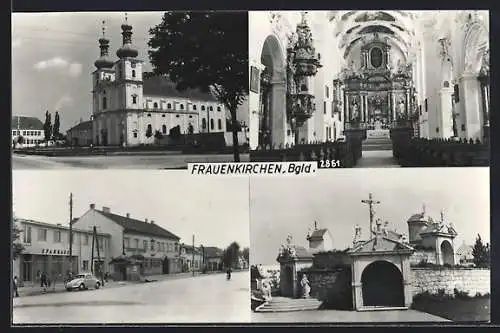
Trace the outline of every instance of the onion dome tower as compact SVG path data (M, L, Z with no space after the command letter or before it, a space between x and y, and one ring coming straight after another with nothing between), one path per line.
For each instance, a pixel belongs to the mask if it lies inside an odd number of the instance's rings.
M105 21L102 21L103 26L102 27L102 38L99 39L100 57L96 60L94 64L97 69L105 69L112 68L114 64L114 63L109 57L109 46L110 42L105 36Z
M138 51L132 44L132 26L128 24L128 21L127 14L125 14L125 23L121 25L123 39L122 40L122 47L120 47L117 51L117 55L120 59L127 58L134 58L138 56Z

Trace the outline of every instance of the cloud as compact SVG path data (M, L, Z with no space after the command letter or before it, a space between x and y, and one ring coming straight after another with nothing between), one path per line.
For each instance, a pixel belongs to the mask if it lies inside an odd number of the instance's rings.
M33 67L37 70L42 71L50 69L55 69L64 71L68 75L75 78L80 76L82 72L82 65L79 63L72 63L67 60L60 57L55 57L50 59L37 62Z
M67 106L71 106L73 103L73 98L67 95L64 95L57 101L54 107L55 110L58 111L62 108Z
M68 66L69 70L68 74L72 77L77 77L81 75L82 71L82 65L78 63L73 63Z

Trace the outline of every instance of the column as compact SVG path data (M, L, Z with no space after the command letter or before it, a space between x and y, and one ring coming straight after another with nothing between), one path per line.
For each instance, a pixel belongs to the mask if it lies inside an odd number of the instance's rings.
M362 92L360 92L359 99L360 102L359 103L360 121L363 122L364 120L364 111L365 113L364 104L364 96Z
M396 121L396 96L395 91L391 91L391 108L392 120L395 121Z
M345 91L344 94L344 100L345 98L344 107L344 123L348 123L350 119L349 114L349 104L350 102L349 93Z
M465 133L460 129L461 134L467 138L477 139L476 138L482 139L482 125L480 122L481 107L479 82L474 74L465 74L459 79L459 83L461 90L460 103L463 104L465 118L462 122L465 126Z
M482 93L483 113L483 117L484 121L483 121L485 126L489 126L489 102L490 98L489 93L489 84L486 83L482 85Z
M364 115L365 122L367 122L369 117L368 102L368 96L366 95L364 96L365 110L365 117Z
M286 129L286 125L287 121L286 116L286 85L284 81L276 81L272 82L271 93L270 100L271 98L271 107L269 111L270 118L271 124L271 131L272 147L278 148L281 145L285 145Z
M453 88L442 88L439 92L439 100L440 102L439 107L438 124L440 131L438 136L442 138L449 138L453 136L453 118L452 114L453 110L452 100Z
M407 89L405 95L405 99L406 109L405 111L408 118L410 117L410 111L411 113L410 106L410 89Z

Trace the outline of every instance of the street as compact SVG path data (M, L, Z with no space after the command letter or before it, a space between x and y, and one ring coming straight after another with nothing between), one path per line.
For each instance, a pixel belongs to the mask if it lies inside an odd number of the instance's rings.
M231 280L227 281L225 274L217 274L129 285L117 288L69 292L55 294L13 298L13 324L36 324L105 323L109 324L126 323L227 323L250 322L249 272L234 272Z
M26 155L12 154L12 170L18 170L41 169L62 169L77 168L106 169L110 168L117 169L172 169L187 168L187 163L198 162L230 162L234 161L233 156L229 154L225 155L208 154L206 155L160 154L142 155L118 155L96 156L51 157L35 155ZM242 162L249 161L249 154L241 154L240 158Z

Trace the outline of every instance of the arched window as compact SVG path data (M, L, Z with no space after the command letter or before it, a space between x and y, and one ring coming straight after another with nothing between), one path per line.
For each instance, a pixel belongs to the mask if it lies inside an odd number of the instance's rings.
M132 102L133 104L137 104L137 97L138 96L134 95L132 97Z
M215 126L214 119L212 119L214 118L210 119L210 129L213 130Z
M210 106L210 111L213 111L213 106Z
M222 130L222 120L220 119L218 119L218 129L221 130Z
M206 129L207 127L207 122L205 118L203 118L202 121L202 129Z
M205 106L203 104L201 107L202 112L203 111L205 110Z
M167 109L171 109L172 107L171 103L168 103L167 105Z
M165 124L163 125L162 126L162 133L165 134L166 134L167 128Z
M184 108L184 104L180 104L180 109L183 110Z
M158 103L156 102L155 101L153 105L154 109L157 109L158 107Z
M136 76L136 71L134 70L132 70L132 77L135 78Z
M102 108L105 109L107 108L107 98L105 97L103 97L102 102Z

